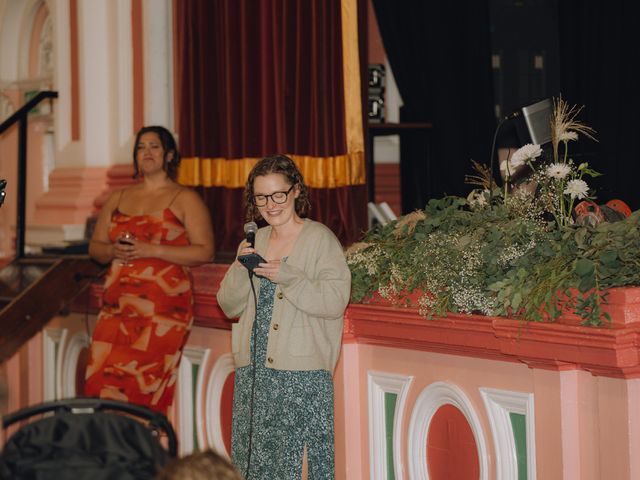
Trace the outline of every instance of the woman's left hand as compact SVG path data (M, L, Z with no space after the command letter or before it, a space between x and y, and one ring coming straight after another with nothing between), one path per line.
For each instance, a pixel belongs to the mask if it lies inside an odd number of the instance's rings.
M259 263L257 268L254 269L254 273L259 276L263 277L269 280L274 283L277 283L277 278L281 265L281 259L275 260L270 260L266 263Z
M136 239L131 240L131 245L127 253L127 260L129 261L141 258L146 258L155 256L154 253L154 249L157 245L138 240Z

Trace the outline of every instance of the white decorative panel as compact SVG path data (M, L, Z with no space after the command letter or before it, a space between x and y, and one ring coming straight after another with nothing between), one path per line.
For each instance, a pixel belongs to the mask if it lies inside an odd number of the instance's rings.
M42 346L43 350L43 400L48 401L55 400L60 398L61 387L60 378L61 380L62 350L68 333L68 329L50 328L46 328L43 332L43 342Z
M177 386L180 410L178 414L179 420L180 455L192 453L196 447L194 440L196 437L199 443L203 445L202 423L197 420L202 418L203 378L203 366L207 361L210 354L210 349L192 346L185 346L179 369L179 381ZM198 369L194 383L193 375L194 369Z
M525 416L526 432L527 480L535 480L536 476L535 453L535 430L534 407L534 395L530 393L525 393L487 388L479 388L484 402L490 422L496 453L496 480L509 480L518 478L517 454L510 413L516 413Z
M392 393L397 396L393 421L393 454L395 479L402 480L403 476L401 453L401 430L403 419L404 409L407 393L414 377L395 374L369 371L368 376L368 386L370 471L372 480L387 480L387 461L388 457L386 435L386 422L385 393Z
M69 338L66 348L63 354L63 358L61 368L61 388L60 390L62 398L71 398L82 395L82 392L76 392L76 376L78 365L78 360L81 353L84 348L88 348L90 343L90 338L86 332L78 332Z

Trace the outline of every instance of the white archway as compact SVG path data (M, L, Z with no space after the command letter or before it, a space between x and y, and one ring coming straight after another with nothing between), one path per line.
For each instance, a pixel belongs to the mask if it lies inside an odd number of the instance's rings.
M489 467L487 446L483 429L473 404L461 388L454 384L446 382L434 382L422 391L415 403L410 423L408 437L409 475L411 479L429 480L427 465L426 450L427 438L430 424L433 417L440 407L448 404L454 406L463 414L470 426L476 443L480 470L479 480L488 480Z

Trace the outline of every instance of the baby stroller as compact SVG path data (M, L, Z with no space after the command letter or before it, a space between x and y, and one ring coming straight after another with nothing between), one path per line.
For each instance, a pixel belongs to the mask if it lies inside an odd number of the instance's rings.
M3 418L4 428L38 414L49 414L23 426L8 439L0 455L0 479L25 480L68 480L105 480L152 479L160 468L178 452L175 431L165 416L144 407L123 402L93 398L76 398L49 402L22 409ZM166 435L168 450L161 445L160 435Z

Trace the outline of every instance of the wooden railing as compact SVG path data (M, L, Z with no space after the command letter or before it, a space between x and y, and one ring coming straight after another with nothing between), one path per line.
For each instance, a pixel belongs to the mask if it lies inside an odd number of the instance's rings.
M29 112L43 100L57 98L59 93L53 91L41 91L28 101L20 108L8 118L0 124L0 135L17 123L19 124L18 141L18 183L16 229L16 257L20 258L24 256L25 244L26 205L27 152L27 125Z

